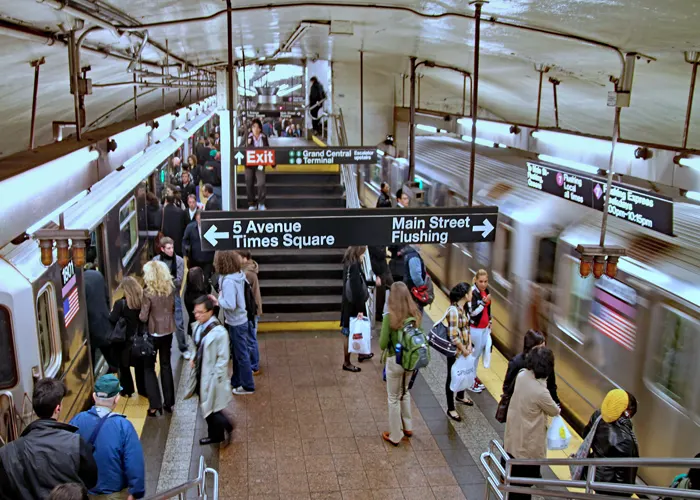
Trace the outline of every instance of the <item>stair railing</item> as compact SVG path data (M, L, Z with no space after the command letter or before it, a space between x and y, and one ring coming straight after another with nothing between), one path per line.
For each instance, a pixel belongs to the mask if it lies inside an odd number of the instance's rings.
M599 482L595 480L596 468L605 466L624 467L636 467L691 468L700 468L700 459L674 458L636 458L576 459L572 458L560 459L521 459L511 458L497 440L492 440L487 451L481 454L480 460L487 473L487 483L485 499L488 500L492 493L500 500L508 500L510 493L579 500L619 500L619 496L606 495L608 492L625 496L637 495L637 497L669 497L700 500L700 490L683 490L674 488L649 486L640 484L626 484ZM561 479L525 478L513 475L513 467L518 465L539 466L587 466L586 478L581 480Z
M203 456L200 456L198 476L180 485L163 492L147 497L146 500L165 500L173 498L180 500L185 500L187 493L191 490L197 489L197 499L206 500L218 500L219 494L219 481L218 472L214 469L206 466ZM212 475L213 481L212 494L210 498L207 493L207 474Z

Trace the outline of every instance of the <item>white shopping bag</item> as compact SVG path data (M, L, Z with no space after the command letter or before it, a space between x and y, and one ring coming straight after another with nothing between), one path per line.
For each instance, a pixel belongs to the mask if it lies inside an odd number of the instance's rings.
M360 320L356 317L350 317L349 332L348 353L367 354L371 354L371 323L368 317L364 317Z
M491 360L492 342L491 335L487 333L486 337L485 348L483 355L483 364L484 368L489 369Z
M551 424L547 432L547 448L550 450L564 450L569 446L571 438L571 434L561 416L555 416L552 420Z
M450 390L453 392L460 392L472 387L474 385L476 374L476 358L471 354L466 357L462 356L458 357L451 369L451 377Z

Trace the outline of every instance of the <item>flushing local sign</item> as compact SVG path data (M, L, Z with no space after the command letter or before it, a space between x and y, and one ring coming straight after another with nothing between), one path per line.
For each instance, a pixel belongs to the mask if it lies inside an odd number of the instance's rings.
M350 246L378 246L412 244L438 244L494 241L498 215L498 207L485 207L463 208L383 209L349 209L300 211L230 212L215 211L202 213L201 220L202 248L206 250L271 249L283 249L342 248Z

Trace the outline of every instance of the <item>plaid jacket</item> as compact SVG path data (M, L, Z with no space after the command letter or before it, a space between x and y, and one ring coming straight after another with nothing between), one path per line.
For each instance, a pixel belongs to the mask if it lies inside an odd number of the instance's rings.
M462 308L452 305L449 309L447 315L448 334L452 343L459 347L462 346L469 347L471 343L470 334L469 319L467 313ZM458 348L457 356L461 355L461 351Z

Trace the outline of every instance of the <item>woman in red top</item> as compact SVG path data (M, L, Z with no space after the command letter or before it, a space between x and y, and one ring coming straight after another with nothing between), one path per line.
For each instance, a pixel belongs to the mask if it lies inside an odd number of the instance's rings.
M488 288L488 272L480 268L477 272L474 278L474 284L472 292L470 324L471 328L471 336L474 347L473 355L475 356L476 367L478 368L479 359L485 351L487 341L491 333L491 325L492 321L491 310L491 299L490 292ZM470 390L473 392L481 392L486 388L477 376L474 386Z

